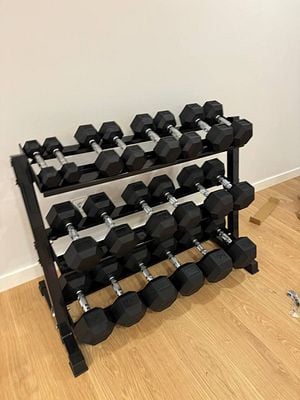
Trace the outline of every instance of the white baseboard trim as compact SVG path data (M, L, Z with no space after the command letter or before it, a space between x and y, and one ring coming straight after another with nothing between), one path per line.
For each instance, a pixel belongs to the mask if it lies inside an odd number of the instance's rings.
M22 284L26 282L34 279L43 275L42 269L38 263L25 267L11 273L4 275L0 276L0 292L2 292L9 289ZM282 182L296 177L300 175L300 167L299 167L292 170L276 175L254 183L256 190L259 191Z

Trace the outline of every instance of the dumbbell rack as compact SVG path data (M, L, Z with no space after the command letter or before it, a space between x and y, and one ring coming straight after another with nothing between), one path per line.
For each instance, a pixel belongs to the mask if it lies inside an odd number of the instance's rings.
M171 164L157 164L154 152L147 153L147 161L143 169L133 172L125 172L113 177L105 178L100 178L93 164L82 166L83 178L80 182L72 185L63 185L57 188L48 190L43 189L33 166L35 162L28 159L20 146L20 154L11 157L11 161L22 196L34 238L34 243L44 274L44 279L39 284L39 289L46 300L56 324L60 337L66 349L73 374L77 376L85 372L88 368L72 329L73 322L69 314L67 306L75 300L74 298L65 299L60 286L55 263L59 266L61 274L66 272L62 258L57 258L50 244L53 234L50 229L45 227L38 199L34 185L35 184L44 197L51 196L108 182L151 171L192 160L196 160L218 153L210 151L204 139L204 146L203 151L199 156L192 159L179 159ZM227 177L234 184L239 182L239 148L230 147L227 151ZM233 239L239 237L239 218L238 211L232 211L227 218L227 227L226 231ZM79 154L84 151L77 145L65 146L62 153L66 156ZM115 218L131 214L132 210L127 205L115 209ZM142 226L134 229L140 242L146 241L147 236ZM258 270L258 265L255 259L245 270L254 275ZM132 136L127 136L123 138L126 144L140 143L145 140L137 140ZM124 270L120 276L119 280L135 273ZM97 285L93 287L91 292L101 289L109 284ZM186 194L179 188L176 197L181 197ZM222 243L215 239L221 247ZM116 146L105 146L111 148Z

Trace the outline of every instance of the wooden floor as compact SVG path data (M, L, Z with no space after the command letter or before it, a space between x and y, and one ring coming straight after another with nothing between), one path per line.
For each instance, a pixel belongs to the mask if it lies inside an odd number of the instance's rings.
M208 284L198 293L188 298L179 298L172 307L161 313L148 313L138 325L130 328L117 328L107 341L95 347L82 346L90 370L76 379L72 377L63 349L46 305L37 288L37 280L0 294L0 398L9 400L32 399L58 400L87 399L200 399L238 399L245 400L279 399L300 400L300 320L289 316L290 302L286 295L288 289L300 290L300 222L294 214L299 210L300 177L258 193L255 203L242 214L241 234L248 235L257 243L260 272L253 276L241 270L236 270L219 284ZM282 201L271 216L260 226L249 223L249 218L264 202L270 196L276 196ZM109 287L104 293L90 296L91 304L105 306L113 298ZM123 287L138 289L143 283L143 279L126 280ZM172 270L166 263L152 268L157 271ZM181 255L181 260L197 258L197 252ZM74 317L80 314L75 305L72 309Z

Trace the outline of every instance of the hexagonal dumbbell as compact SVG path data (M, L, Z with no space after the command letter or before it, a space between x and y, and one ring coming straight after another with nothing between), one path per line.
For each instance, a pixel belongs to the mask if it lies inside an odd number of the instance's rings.
M110 283L117 297L113 304L109 308L109 312L112 319L116 324L128 327L134 325L142 319L146 311L146 306L142 301L138 293L134 292L135 291L124 292L117 279L121 272L121 265L113 258L107 262L99 266L91 273L94 280L103 284Z
M163 240L172 236L177 230L177 224L175 218L167 211L161 211L154 213L153 209L147 204L150 199L149 191L146 186L142 181L139 181L128 185L122 195L122 197L127 204L136 208L141 209L149 216L148 220L145 225L145 228L149 236L157 240Z
M108 248L111 254L115 255L118 257L122 257L131 252L136 245L136 239L135 234L128 224L123 224L116 226L110 216L115 208L114 204L112 202L104 192L89 196L83 206L83 209L87 216L92 219L97 221L104 222L110 230L104 239L104 242Z
M220 184L232 195L234 203L234 209L239 210L243 209L247 207L253 202L255 195L254 187L247 182L246 181L235 184L231 184L224 176L225 172L225 166L220 160L215 158L207 161L201 166L205 175L205 181L212 185L216 185Z
M177 177L177 180L180 186L192 190L196 189L203 195L205 199L203 204L205 208L210 214L212 218L218 218L223 217L229 214L233 209L233 199L230 193L224 190L218 190L211 192L205 189L202 185L204 181L204 174L202 169L196 165L192 165L182 169L182 170Z
M47 166L47 165L41 154L45 151L38 141L34 140L30 140L25 142L23 149L24 153L29 157L35 160L38 165L41 169L38 175L38 177L41 182L42 186L48 189L58 187L61 181L61 177L59 173L55 168L51 166Z
M253 128L252 123L245 119L236 119L231 122L223 116L223 108L222 104L215 100L211 101L207 101L203 107L205 115L205 118L213 123L217 122L224 124L229 127L232 127L234 136L233 141L234 146L240 147L246 144L251 138L253 134Z
M231 238L229 234L225 233L223 229L224 225L224 220L220 219L219 220L209 221L203 224L204 231L212 237L216 237L225 245L226 251L232 259L234 268L244 268L250 265L252 261L256 258L257 251L256 249L256 245L247 237Z
M190 201L179 204L177 199L173 195L175 192L175 187L171 179L166 175L159 175L161 176L154 177L149 184L148 188L152 196L157 199L166 199L175 209L172 215L175 219L177 223L179 229L189 229L199 225L202 219L202 214L200 208L194 202Z
M81 176L81 173L77 165L73 162L68 162L62 153L63 147L59 140L55 137L48 137L44 142L43 146L47 154L56 157L62 168L61 167L60 173L64 181L70 184L78 182Z
M198 103L193 103L185 106L179 117L182 124L183 128L192 129L201 129L207 133L205 138L210 148L214 151L221 152L227 150L233 141L233 132L232 128L224 124L220 124L211 126L207 124L204 120L204 112L202 107Z
M122 151L121 157L127 167L128 171L135 171L141 169L144 165L146 161L146 157L144 152L139 145L134 145L128 146L120 139L124 136L120 127L117 123L113 121L109 121L102 124L102 125L99 131L99 134L103 141L113 145L116 144Z
M181 148L183 157L188 158L196 157L202 152L203 146L201 137L195 132L181 133L176 127L176 120L174 115L170 111L166 110L167 111L161 111L157 113L154 119L154 123L156 127L158 133L171 134L175 139L179 141Z
M176 237L179 243L181 243L185 248L194 247L198 250L203 257L201 259L197 264L202 271L206 279L210 282L217 282L223 279L229 275L232 270L233 266L232 260L228 254L222 249L217 249L209 251L199 242L202 238L203 234L201 226L192 228L190 231L182 232L178 231Z
M179 143L172 136L164 137L160 138L155 131L155 127L154 122L152 118L149 114L139 114L135 116L135 117L130 126L136 136L148 138L155 143L154 151L162 163L171 163L178 159L181 153L181 149Z
M74 136L80 145L87 148L91 147L98 155L95 164L96 167L104 177L114 176L119 174L124 170L124 165L118 154L113 150L105 150L104 152L98 143L99 139L97 131L92 124L79 126Z
M168 278L167 276L162 276L154 277L146 266L151 258L150 253L146 245L143 245L136 247L127 259L124 264L126 268L134 272L139 272L140 270L148 283L141 291L140 295L144 303L153 311L161 311L169 307L177 299L177 291L175 287Z
M46 219L52 229L57 233L68 233L68 234L72 240L72 242L64 254L64 259L68 267L74 270L81 271L86 271L96 266L100 261L104 254L96 241L91 237L80 237L75 227L78 225L82 218L80 213L70 201L53 205L46 217Z
M169 238L168 240L162 241L153 248L152 254L156 257L161 260L165 258L169 259L169 260L176 269L176 271L171 275L170 279L178 291L184 296L188 296L196 292L203 286L204 282L204 277L203 273L197 265L196 263L192 262L181 264L173 253L176 251L177 244L175 238Z
M72 272L60 276L59 281L63 293L67 292L68 296L76 297L83 311L83 313L79 319L75 323L73 329L75 335L80 342L86 344L95 345L105 340L112 332L114 325L109 316L106 310L98 307L94 308L91 308L84 294L89 290L91 283L90 278L85 274L76 272Z

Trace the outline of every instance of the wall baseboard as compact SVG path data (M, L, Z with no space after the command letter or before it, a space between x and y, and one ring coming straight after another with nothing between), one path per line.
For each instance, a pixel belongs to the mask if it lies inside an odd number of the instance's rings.
M22 284L39 277L42 277L43 273L41 266L37 263L32 265L25 267L11 273L0 276L0 292L2 292L9 289ZM280 183L287 180L300 176L300 167L265 179L254 183L257 192L259 191Z

